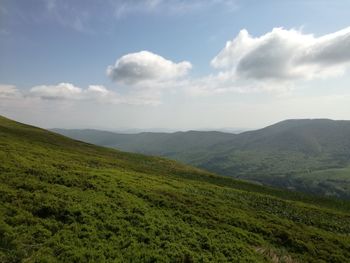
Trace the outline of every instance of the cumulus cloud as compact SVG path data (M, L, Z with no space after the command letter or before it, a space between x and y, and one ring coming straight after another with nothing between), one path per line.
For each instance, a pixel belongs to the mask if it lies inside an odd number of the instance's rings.
M127 87L173 87L184 88L185 92L195 95L201 95L216 94L228 92L244 93L259 92L270 92L280 95L290 93L293 89L296 82L342 75L350 65L350 27L333 33L317 37L312 34L306 34L299 30L294 29L274 28L269 32L257 37L251 36L247 30L243 29L232 41L228 41L223 49L212 59L211 64L218 71L200 78L184 78L192 67L191 63L185 61L177 63L147 51L128 54L118 59L114 65L108 67L107 74L114 81Z
M318 38L314 38L312 43L304 52L300 59L300 63L314 63L322 65L327 66L337 65L350 62L350 27L344 29L331 34L326 35Z
M156 105L160 104L163 93L168 90L175 92L185 85L189 84L190 78L186 77L192 67L191 63L187 61L174 62L154 53L147 51L141 51L139 52L126 54L118 59L117 60L114 65L108 66L106 72L112 81L116 83L119 89L124 92L123 96L121 98L122 103L133 104L141 104Z
M82 90L81 88L77 87L70 83L60 83L57 85L43 85L32 87L30 90L30 94L34 96L40 97L44 99L77 99L81 98Z
M253 79L258 80L284 80L311 79L319 77L324 77L341 74L344 72L350 61L350 27L331 34L319 37L296 30L292 29L288 30L281 28L275 28L271 31L259 37L252 37L247 30L241 30L235 39L227 42L223 50L211 61L211 65L216 68L223 70L229 70L233 71L237 78Z
M161 82L174 80L185 76L192 67L191 63L184 61L177 63L173 62L153 53L146 51L140 51L142 52L133 53L125 55L118 59L115 64L108 67L107 70L107 75L115 82L127 85L133 85L141 83L146 83L153 84Z
M280 95L289 93L294 87L296 82L301 81L306 81L318 78L325 78L338 76L343 74L350 65L350 27L333 33L318 37L311 34L306 34L299 30L291 29L275 28L271 31L259 37L254 37L249 34L247 30L243 29L239 33L232 41L228 41L223 49L212 59L211 64L218 72L192 81L192 84L187 91L191 94L200 95L229 92L247 93L254 92L272 92Z
M120 95L113 91L109 90L105 87L101 85L90 85L85 90L70 83L60 83L56 85L43 85L32 87L29 91L29 96L33 97L37 97L46 100L92 100L105 102L116 103L120 103L121 101Z

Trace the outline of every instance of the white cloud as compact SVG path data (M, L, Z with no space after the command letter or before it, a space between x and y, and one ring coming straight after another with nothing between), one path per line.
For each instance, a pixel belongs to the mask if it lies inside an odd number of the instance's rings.
M116 98L119 96L114 92L109 90L105 87L101 85L89 85L89 87L85 90L83 90L83 95L88 98L97 99L107 99L116 101Z
M21 94L16 87L17 86L12 85L2 84L0 84L0 98L5 99L17 98L21 96Z
M191 95L201 95L218 94L228 92L242 93L263 92L274 93L280 95L291 93L297 81L306 81L318 78L327 78L342 75L350 64L350 27L330 34L319 37L309 34L305 34L301 30L277 28L259 37L253 37L244 29L231 41L227 42L225 46L217 56L212 59L211 65L219 71L199 78L183 78L192 67L190 63L186 61L178 63L173 62L153 53L145 51L125 55L118 59L114 66L108 66L107 73L114 81L127 87L175 87L182 88Z
M77 103L87 101L90 103L115 104L144 105L159 105L161 102L161 90L157 87L145 87L133 89L122 95L101 85L90 85L84 89L76 86L70 83L60 83L56 85L41 85L32 87L28 92L18 89L13 85L0 84L0 101L4 103L15 100L20 104L29 103L36 103L40 101L44 103L50 100L58 103L61 101L74 101Z
M161 56L148 51L139 51L141 52L127 54L119 58L114 65L108 66L107 70L107 74L118 86L121 90L126 91L121 99L123 103L141 105L139 104L153 105L157 105L161 104L162 95L166 91L176 92L188 84L191 81L186 76L192 67L191 63L187 61L176 63Z
M294 29L288 30L281 28L275 28L270 32L258 37L253 37L245 30L241 30L237 37L231 41L227 42L225 47L211 62L213 67L226 70L229 69L234 71L238 78L261 80L284 80L312 79L322 77L327 77L342 74L350 62L350 27L337 32L320 37L316 37L310 34L305 34Z
M127 85L146 84L155 84L160 82L169 81L185 76L192 67L191 63L185 61L177 63L173 62L153 53L146 51L140 51L142 52L128 54L123 56L116 61L115 65L107 67L107 74L110 78L118 83Z
M57 85L43 85L32 87L30 90L30 94L34 96L43 98L44 99L80 99L83 92L82 88L77 87L72 84L68 83L60 83Z
M234 71L223 71L216 74L212 74L201 78L189 80L187 86L183 89L186 93L192 96L206 96L215 94L232 93L246 94L249 93L271 93L279 96L288 94L293 88L293 86L290 82L286 81L266 80L262 81L250 79L252 80L249 80L241 78L238 78Z
M42 85L33 87L26 94L17 90L13 85L0 85L0 98L18 97L28 95L35 98L61 100L86 100L119 104L148 104L155 105L160 104L163 92L170 89L174 92L178 90L195 96L202 95L219 94L229 92L239 93L266 92L275 93L279 95L289 94L297 82L321 78L333 77L344 73L350 64L350 27L318 38L311 34L305 34L301 31L292 29L275 28L271 31L259 37L250 36L247 30L241 30L237 37L227 43L220 53L211 61L211 65L218 70L218 72L197 78L186 77L192 67L189 61L174 62L156 54L146 51L126 54L118 59L115 64L107 67L107 75L118 84L117 88L124 94L120 94L101 85L91 85L84 89L69 83L60 83L56 85Z
M175 63L160 56L147 51L142 51L137 53L128 54L118 59L114 66L109 66L107 70L108 76L118 83L118 88L124 92L120 94L101 85L90 85L86 88L82 88L70 83L63 82L56 85L40 85L32 87L28 92L21 92L24 97L38 98L45 100L52 100L61 101L65 100L76 101L91 101L116 104L147 105L160 105L164 90L175 87L179 87L187 82L183 78L193 66L186 61Z
M297 81L305 81L320 78L327 78L342 75L350 65L350 27L331 34L319 37L296 30L292 29L288 30L281 28L275 28L271 31L259 37L252 37L244 28L232 41L228 41L225 46L216 57L212 59L211 64L214 68L219 69L218 73L207 76L194 80L188 90L189 94L202 95L229 92L247 93L252 92L272 92L280 95L291 91Z
M91 100L103 102L114 103L121 103L121 99L120 95L113 91L109 90L105 87L101 85L90 85L85 90L70 83L60 83L56 85L43 85L32 87L29 91L29 95L32 97L37 97L46 100L81 100L79 101L87 100Z
M110 93L104 86L100 85L90 85L88 89L89 92L101 95L102 96L106 96Z

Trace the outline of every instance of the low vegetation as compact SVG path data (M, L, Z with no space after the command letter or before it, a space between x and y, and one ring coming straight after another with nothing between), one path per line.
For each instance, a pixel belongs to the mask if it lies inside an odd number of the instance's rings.
M350 202L315 197L266 187L214 175L204 171L161 158L121 152L75 141L48 131L25 125L0 117L0 262L318 262L350 262Z

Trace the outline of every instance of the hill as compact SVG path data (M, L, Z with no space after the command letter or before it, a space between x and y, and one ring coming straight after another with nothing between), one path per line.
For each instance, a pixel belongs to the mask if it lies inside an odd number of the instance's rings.
M259 130L246 132L237 135L233 134L216 132L197 132L193 131L183 133L161 134L149 133L145 134L125 135L109 133L107 137L105 132L97 131L71 130L55 130L57 132L76 139L128 151L164 156L217 173L255 181L265 184L307 192L315 194L333 196L350 199L350 148L350 121L337 121L325 119L302 119L300 120L286 120Z
M238 135L236 139L221 145L216 145L213 149L212 155L198 162L197 166L219 173L252 180L276 186L305 191L310 193L334 196L345 198L350 198L350 172L345 175L344 171L348 171L350 160L350 121L336 121L324 119L315 120L287 120L260 130L248 132ZM327 171L328 176L317 176L320 171ZM339 176L338 169L344 172Z
M51 132L19 123L0 117L0 262L7 262L350 262L350 202L315 197L261 186L211 174L204 171L161 158L121 152L69 139Z
M130 152L134 152L153 155L159 155L186 162L191 159L191 155L197 158L203 154L206 154L210 148L217 144L225 143L235 137L237 135L230 133L226 133L214 131L195 131L168 133L162 133L146 132L135 134L120 134L112 132L95 130L63 129L51 129L55 132L74 139L102 146L115 148Z

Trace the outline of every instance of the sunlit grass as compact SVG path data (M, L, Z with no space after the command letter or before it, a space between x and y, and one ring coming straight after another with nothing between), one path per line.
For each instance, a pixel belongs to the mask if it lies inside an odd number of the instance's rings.
M74 141L43 130L22 125L0 117L0 262L7 262L270 262L276 259L287 262L347 262L350 257L350 210L348 202L314 197L265 187L217 176L194 168L161 158L125 153Z

